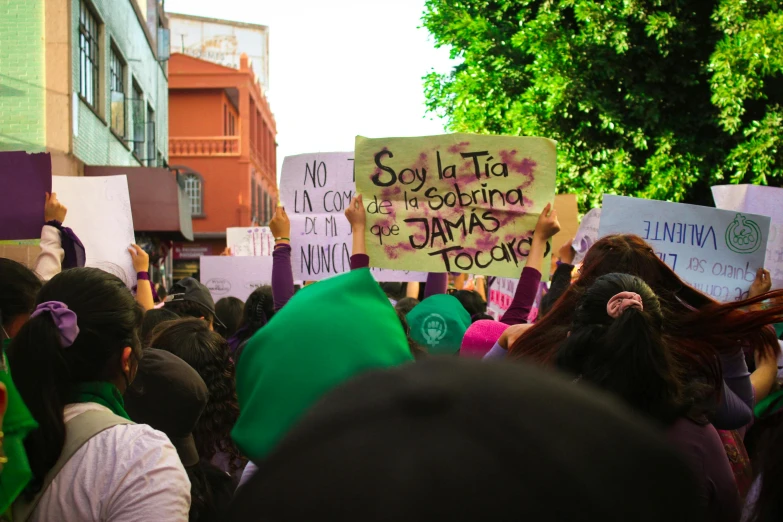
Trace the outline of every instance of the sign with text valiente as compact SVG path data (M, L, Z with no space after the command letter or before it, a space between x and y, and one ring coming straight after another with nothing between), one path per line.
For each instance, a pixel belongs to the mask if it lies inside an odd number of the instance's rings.
M333 152L289 156L284 159L281 175L280 196L291 222L292 263L295 280L308 281L320 280L349 271L352 245L352 231L344 213L356 192L353 174L353 152ZM426 281L426 273L412 271L390 270L372 270L376 280L385 282Z
M273 260L271 256L202 256L200 260L200 282L208 288L215 302L224 297L232 296L245 301L256 288L265 285L271 285L272 275L272 264Z
M367 247L372 265L384 268L413 269L431 272L458 272L518 278L528 255L536 222L543 208L554 201L556 161L556 142L544 138L488 136L465 134L452 134L428 137L370 139L357 136L355 155L357 189L362 193L368 214ZM547 249L544 278L548 277L550 245Z
M763 267L770 225L770 218L754 214L721 210L700 206L618 196L604 195L598 237L614 234L628 233L637 235L649 243L661 260L690 285L720 301L733 301L745 298L758 268Z
M716 207L737 212L750 212L771 217L771 223L765 258L765 268L769 270L773 289L783 289L783 189L774 187L753 185L722 185L711 187Z

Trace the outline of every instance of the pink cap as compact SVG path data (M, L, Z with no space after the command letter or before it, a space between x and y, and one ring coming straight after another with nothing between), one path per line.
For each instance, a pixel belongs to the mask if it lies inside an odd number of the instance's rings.
M463 338L459 354L462 357L476 358L480 359L496 344L503 332L507 329L509 325L491 320L480 320L473 323L467 330Z

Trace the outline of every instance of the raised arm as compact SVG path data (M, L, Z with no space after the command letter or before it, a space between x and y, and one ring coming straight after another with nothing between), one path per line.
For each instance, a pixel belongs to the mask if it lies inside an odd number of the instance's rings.
M529 253L526 264L523 270L511 305L501 319L503 323L511 325L526 323L541 282L541 270L546 250L547 243L560 229L556 210L552 210L552 205L548 204L540 215L533 236Z
M366 252L366 240L365 236L366 226L366 210L363 204L362 194L358 194L352 198L350 204L346 210L345 215L352 228L352 253L350 261L351 266L351 270L369 267L369 257Z
M34 266L34 271L42 281L47 281L62 271L62 264L64 257L64 250L62 246L61 226L67 214L67 208L57 200L56 194L46 193L46 200L44 212L45 225L42 230L40 245L41 252L36 259Z
M294 293L294 284L291 260L290 232L291 228L290 221L283 206L278 206L272 219L269 224L275 243L273 254L272 281L272 288L274 308L277 313L290 299Z
M146 311L154 308L154 301L151 283L149 275L149 256L139 245L133 244L127 249L132 258L134 269L137 274L136 300L142 307Z

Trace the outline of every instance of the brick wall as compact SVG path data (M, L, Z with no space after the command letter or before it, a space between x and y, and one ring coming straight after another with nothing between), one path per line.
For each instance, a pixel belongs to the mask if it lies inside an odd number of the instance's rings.
M78 133L73 140L74 154L88 165L119 165L138 166L139 164L128 147L111 132L108 123L110 119L110 102L109 83L110 79L109 50L113 43L126 63L126 72L124 83L126 97L130 98L132 81L136 81L143 91L145 111L148 103L154 108L156 123L156 149L163 153L163 158L168 158L168 81L163 68L156 60L130 0L91 0L91 4L102 26L100 34L101 73L100 80L102 88L97 115L80 99L78 103ZM79 18L80 0L72 0L72 69L74 90L79 89ZM127 105L127 133L130 133L129 117L131 108Z
M45 141L45 130L44 5L42 1L16 0L0 0L0 150L26 150L32 152L44 151Z

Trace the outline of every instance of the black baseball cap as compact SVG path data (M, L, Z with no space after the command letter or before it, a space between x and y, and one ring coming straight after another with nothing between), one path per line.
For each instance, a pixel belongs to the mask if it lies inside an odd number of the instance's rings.
M192 433L208 401L208 388L198 373L186 362L170 352L153 348L144 349L135 379L124 396L125 409L134 422L146 424L166 434L177 450L183 464L186 468L199 462L199 456Z
M182 279L173 285L169 293L164 302L168 303L188 301L196 304L205 310L211 313L216 323L225 328L225 326L216 314L214 301L207 287L203 285L194 278L188 277Z
M311 409L268 457L258 463L258 472L237 491L228 519L234 522L273 520L280 522L308 522L314 520L339 520L343 522L416 522L537 521L686 522L702 519L696 483L687 465L653 425L639 417L613 397L558 376L553 372L523 364L493 363L456 358L434 358L388 370L368 372L333 390Z

